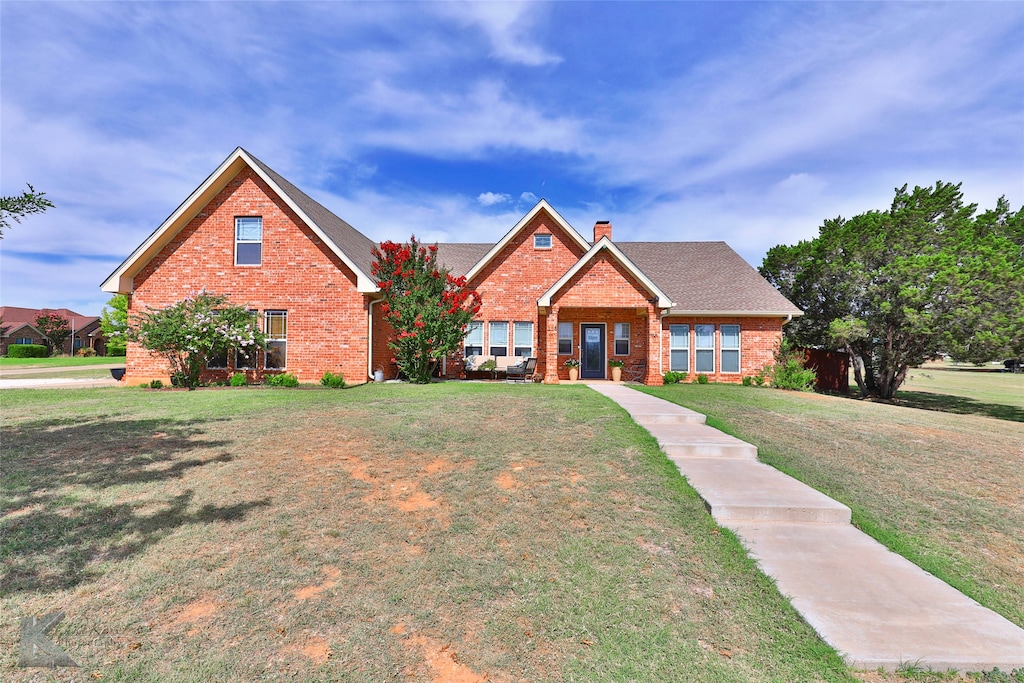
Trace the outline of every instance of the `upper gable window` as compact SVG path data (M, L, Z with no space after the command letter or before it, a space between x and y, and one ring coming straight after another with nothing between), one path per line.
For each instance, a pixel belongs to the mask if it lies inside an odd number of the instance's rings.
M235 265L261 265L262 259L262 232L263 226L261 217L235 217Z
M536 249L552 249L552 234L545 234L539 233L533 235L534 247Z

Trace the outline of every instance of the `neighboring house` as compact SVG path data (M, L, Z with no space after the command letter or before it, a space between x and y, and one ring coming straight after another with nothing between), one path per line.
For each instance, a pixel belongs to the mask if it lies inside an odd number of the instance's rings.
M445 377L464 377L463 355L537 356L539 374L547 383L567 379L565 359L582 359L581 378L607 378L609 359L647 363L645 382L658 385L667 370L706 374L715 381L738 381L771 362L784 322L801 313L724 242L614 242L611 223L597 222L590 241L573 228L543 199L496 244L439 243L438 259L480 293L483 302L478 321L470 326L462 353L445 361L439 371ZM261 316L275 351L255 358L239 353L215 360L208 372L211 379L239 370L254 374L287 370L303 381L317 381L324 372L343 372L350 382L363 382L381 368L389 378L395 374L387 341L391 332L375 305L381 297L371 274L373 242L239 147L102 284L104 292L129 294L129 315L164 307L203 290L224 294ZM129 343L126 362L128 382L168 377L166 361Z
M65 308L55 309L35 309L7 306L1 306L0 313L3 321L1 326L6 329L0 342L0 355L7 355L8 346L15 344L47 344L45 337L35 326L36 318L45 313L56 313L68 320L73 334L67 339L59 353L70 354L84 347L93 348L97 355L103 355L105 344L100 328L100 318L96 316L85 316Z

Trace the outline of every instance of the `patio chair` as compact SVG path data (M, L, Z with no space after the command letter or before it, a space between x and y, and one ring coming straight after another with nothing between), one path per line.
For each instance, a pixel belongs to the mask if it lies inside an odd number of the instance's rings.
M624 373L627 381L632 382L644 382L647 372L647 359L642 359L623 368Z
M511 365L506 368L506 381L514 382L519 381L525 383L531 380L537 365L537 358L530 357L525 359L520 363L516 365Z

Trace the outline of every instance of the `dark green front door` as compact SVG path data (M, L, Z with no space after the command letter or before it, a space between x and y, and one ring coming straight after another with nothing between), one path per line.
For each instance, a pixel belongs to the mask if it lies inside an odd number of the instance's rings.
M581 324L581 378L605 379L605 324Z

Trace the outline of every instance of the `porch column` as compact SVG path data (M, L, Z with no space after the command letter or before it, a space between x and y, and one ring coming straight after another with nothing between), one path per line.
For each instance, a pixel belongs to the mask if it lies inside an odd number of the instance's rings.
M666 342L662 328L662 319L660 315L661 311L653 305L648 304L647 326L648 330L648 358L645 384L649 386L659 386L663 384L663 377L659 370L661 364Z
M547 309L545 336L546 340L545 353L545 358L544 383L554 384L559 383L558 372L558 320L559 306L552 306Z

